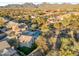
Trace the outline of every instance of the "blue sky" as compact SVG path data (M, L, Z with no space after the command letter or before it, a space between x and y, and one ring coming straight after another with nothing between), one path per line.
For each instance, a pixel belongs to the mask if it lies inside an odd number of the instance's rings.
M64 3L62 2L69 3L79 3L79 0L0 0L0 6L3 6L9 4L22 4L26 2L32 2L37 4L42 2L46 2L55 3Z

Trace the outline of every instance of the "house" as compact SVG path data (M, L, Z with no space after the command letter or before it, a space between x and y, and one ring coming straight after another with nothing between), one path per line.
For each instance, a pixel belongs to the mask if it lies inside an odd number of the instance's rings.
M31 47L33 43L34 43L37 38L41 33L38 29L37 31L26 31L22 32L21 36L19 37L20 45L21 46Z
M25 35L21 35L19 38L20 44L21 47L26 46L27 47L31 47L34 42L34 40L32 36Z
M19 24L15 22L11 21L9 21L6 25L7 28L12 28L14 26L18 26Z
M0 56L15 56L19 55L16 50L12 47L11 49L11 47L8 43L7 41L1 41L0 44Z
M14 31L10 30L5 32L7 34L7 38L10 39L16 38L17 36ZM17 32L17 34L18 34L18 33Z
M20 32L21 29L19 28L19 24L15 22L11 21L5 26L9 29L6 33L8 34L8 32L11 36L12 33L14 37L14 34L16 36L21 33Z

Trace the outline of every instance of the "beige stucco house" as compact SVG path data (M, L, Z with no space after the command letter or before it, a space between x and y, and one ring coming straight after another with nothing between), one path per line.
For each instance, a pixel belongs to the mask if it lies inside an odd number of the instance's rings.
M21 46L31 47L34 42L34 40L32 36L25 35L21 35L19 39L20 43L20 47Z

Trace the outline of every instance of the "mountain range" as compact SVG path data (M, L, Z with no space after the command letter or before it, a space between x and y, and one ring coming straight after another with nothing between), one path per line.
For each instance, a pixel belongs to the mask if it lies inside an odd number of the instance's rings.
M71 4L67 3L59 4L54 3L56 4L52 4L44 2L40 4L35 5L37 4L30 3L18 4L9 4L5 6L0 6L0 8L15 8L24 7L37 8L63 8L61 7L68 8L79 8L79 4Z

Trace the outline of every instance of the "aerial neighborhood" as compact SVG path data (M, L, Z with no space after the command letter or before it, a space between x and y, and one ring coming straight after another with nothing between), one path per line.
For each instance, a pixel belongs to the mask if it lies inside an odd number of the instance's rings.
M0 29L0 48L1 46L0 51L1 51L0 55L11 56L9 55L14 56L12 55L16 56L19 55L17 51L18 50L14 48L17 47L19 46L20 47L26 47L31 48L32 46L35 42L35 41L37 38L41 33L42 32L38 30L34 31L30 31L28 30L28 26L27 25L23 23L19 23L12 21L8 21L8 20L4 18L2 19L6 22L3 23L5 23L5 27ZM1 16L0 19L2 18ZM11 45L10 46L10 44L11 44ZM36 48L36 47L35 46L35 48Z
M79 56L79 8L75 7L78 6L79 6L79 5L73 5L73 7L72 8L72 4L55 4L43 3L39 5L35 5L31 3L26 3L22 5L8 5L1 7L0 8L0 56L74 56L72 55L77 56Z

